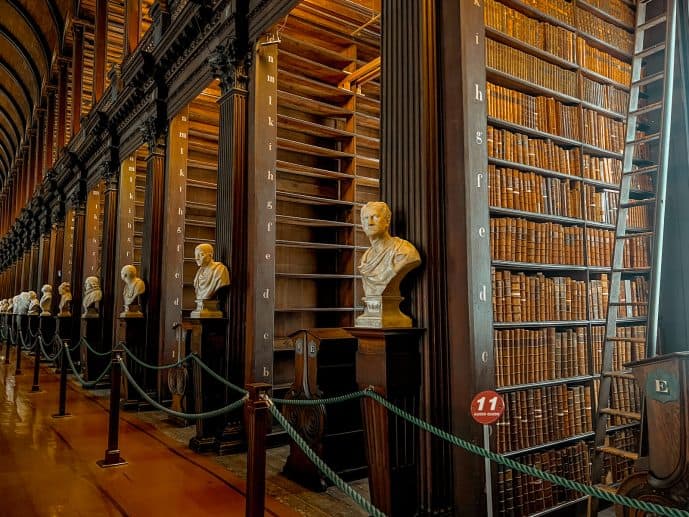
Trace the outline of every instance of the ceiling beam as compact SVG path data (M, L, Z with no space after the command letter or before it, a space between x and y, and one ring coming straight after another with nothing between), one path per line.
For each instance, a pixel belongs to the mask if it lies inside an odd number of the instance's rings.
M12 140L15 146L18 146L21 139L22 134L17 125L15 120L11 118L8 112L0 105L0 115L6 119L8 125L12 128L15 138Z
M4 25L0 24L0 35L7 39L21 57L24 60L32 74L36 85L36 99L40 99L42 82L41 74L34 60L28 51L15 35L12 34ZM48 63L46 74L50 64Z
M48 67L50 67L52 54L49 44L44 34L34 19L31 15L18 0L7 0L10 6L14 9L30 28L36 39L38 40ZM59 34L57 39L59 40Z
M26 118L30 118L33 109L34 103L31 97L31 95L26 85L22 82L21 78L17 73L4 59L0 58L0 69L5 71L16 84L19 88L23 95L26 101L28 108L27 113L25 113Z
M64 26L64 21L57 6L53 0L44 0L47 5L57 33L57 38L58 42L62 42L63 38Z
M20 123L19 128L20 139L23 134L23 130L27 124L26 114L22 110L16 99L12 96L4 86L0 82L0 94L4 95L8 100L17 113L20 119Z

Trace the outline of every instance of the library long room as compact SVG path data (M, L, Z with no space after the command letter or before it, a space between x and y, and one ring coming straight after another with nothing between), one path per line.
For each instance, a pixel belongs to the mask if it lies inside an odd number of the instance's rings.
M0 11L0 515L32 515L459 516L689 516L689 180L689 4L683 0L6 0Z

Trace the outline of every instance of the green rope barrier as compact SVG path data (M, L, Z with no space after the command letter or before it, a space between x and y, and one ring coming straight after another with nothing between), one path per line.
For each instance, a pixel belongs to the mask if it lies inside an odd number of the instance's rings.
M269 406L269 410L273 416L280 424L294 441L321 472L335 485L370 515L377 517L385 517L385 514L375 507L358 492L345 482L311 449L300 435L289 423L268 397Z
M100 352L94 349L88 342L84 337L81 337L78 344L79 345L83 343L90 352L97 356L101 357L110 356L111 354L111 350L106 351L104 352Z
M539 470L531 466L522 464L466 441L434 426L408 413L394 405L372 390L367 390L366 395L385 407L391 412L424 430L454 445L462 448L472 453L515 470L550 482L581 493L617 504L650 513L654 513L666 517L689 517L688 511L663 506L607 492L592 486L566 479L548 472Z
M131 384L147 402L157 409L173 416L188 420L203 419L207 419L234 411L242 406L246 402L247 396L244 397L227 406L203 413L195 414L182 413L168 408L160 404L148 395L136 382L126 367L124 361L120 358L119 362L123 373Z
M83 387L92 387L97 385L105 376L110 370L112 366L111 361L108 365L104 370L95 380L91 381L87 381L78 373L73 361L71 357L71 354L67 353L66 356L71 369L77 380L81 383Z
M63 350L63 348L59 348L57 353L56 353L52 356L48 354L44 346L44 341L41 335L39 335L38 338L38 342L40 346L40 349L42 353L44 358L45 358L49 361L54 361L62 354Z
M279 403L284 405L303 406L309 406L324 405L344 402L360 398L366 395L366 390L359 391L344 395L333 397L318 399L290 399L270 398L275 403Z
M21 330L19 330L19 334L21 345L22 350L28 352L33 350L34 349L36 345L35 340L34 343L30 346L26 346L26 341Z
M137 363L145 368L155 370L164 370L173 368L183 363L189 359L194 356L191 353L176 362L165 365L152 365L145 362L140 359L131 352L126 346L124 342L120 342L119 345L133 361Z
M241 394L246 394L248 391L240 387L225 379L214 371L201 360L197 355L192 353L191 355L193 360L194 360L207 372L214 378L218 381L224 384L237 392Z

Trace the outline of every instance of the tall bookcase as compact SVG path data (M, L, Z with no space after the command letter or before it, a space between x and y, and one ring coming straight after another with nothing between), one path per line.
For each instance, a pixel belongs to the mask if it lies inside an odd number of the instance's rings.
M497 424L495 445L498 452L571 479L591 483L590 460L608 293L608 279L616 218L633 44L634 3L625 0L553 1L486 0L484 7L486 62L487 135L492 292L495 387L506 399L506 412ZM538 514L569 506L584 500L577 494L500 467L495 481L498 514ZM608 430L610 443L635 451L636 435L630 420L616 416ZM613 407L630 412L637 408L639 397L630 383L623 378L613 393ZM633 301L645 301L649 293L645 275L625 277L624 292ZM645 318L637 309L630 308L624 319L623 337L644 336ZM627 460L611 460L607 467L608 481L620 481L632 467ZM642 347L621 341L616 355L619 363L645 355ZM648 266L648 248L627 248L629 266ZM650 214L640 207L630 216L630 226L641 231L648 225ZM643 191L648 185L634 185Z

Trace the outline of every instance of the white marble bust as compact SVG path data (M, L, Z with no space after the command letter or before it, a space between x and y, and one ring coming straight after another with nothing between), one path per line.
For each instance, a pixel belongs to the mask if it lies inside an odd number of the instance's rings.
M18 307L18 301L19 295L16 295L10 299L8 299L8 313L15 314L17 313Z
M41 316L51 316L52 300L52 286L49 284L44 284L41 290L42 296L39 302L41 309Z
M39 315L41 311L39 300L35 291L29 291L28 293L29 297L29 301L28 312L29 315Z
M58 290L58 294L60 294L59 311L58 317L66 317L71 315L72 296L71 291L71 284L68 282L64 282L59 285Z
M122 317L144 317L140 309L139 298L145 291L145 285L143 280L138 277L136 268L132 265L125 265L121 270L121 278L125 285L123 290L124 310L120 315Z
M222 313L218 308L218 302L215 298L217 292L220 288L230 285L229 271L225 265L212 259L214 250L212 245L205 243L201 243L195 249L195 256L196 262L199 267L194 279L194 285L197 305L196 309L192 312L191 316L199 318L222 317Z
M0 301L0 313L7 313L8 311L9 303L7 299L3 299L1 300Z
M20 294L17 301L18 307L17 313L23 315L28 314L29 306L31 301L29 292L24 291Z
M358 267L361 274L365 296L363 300L365 305L365 313L357 318L355 325L363 327L411 327L411 319L399 311L399 304L402 299L399 288L402 280L411 270L419 266L421 262L420 254L411 243L398 237L392 237L389 232L391 211L385 202L369 202L361 210L362 229L369 238L371 246L363 255Z
M90 276L85 279L82 303L83 312L82 313L82 317L97 317L99 312L100 304L102 297L102 292L99 278L95 276Z

